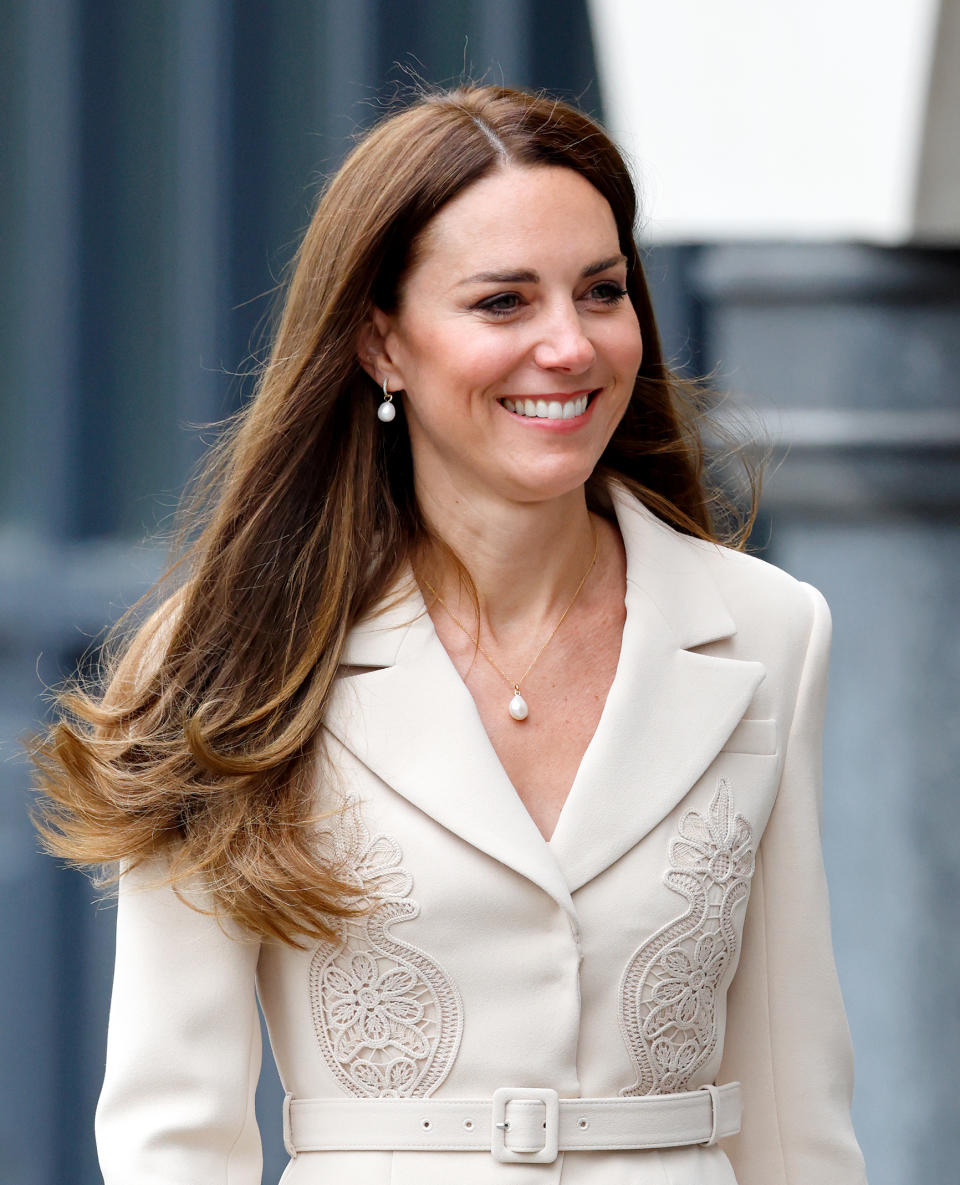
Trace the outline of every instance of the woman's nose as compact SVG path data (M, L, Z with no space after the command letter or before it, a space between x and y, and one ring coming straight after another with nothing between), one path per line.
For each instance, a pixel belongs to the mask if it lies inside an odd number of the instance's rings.
M575 373L582 373L592 365L596 357L595 348L585 332L576 308L572 307L556 311L543 324L540 337L534 349L534 361L543 369L558 369Z

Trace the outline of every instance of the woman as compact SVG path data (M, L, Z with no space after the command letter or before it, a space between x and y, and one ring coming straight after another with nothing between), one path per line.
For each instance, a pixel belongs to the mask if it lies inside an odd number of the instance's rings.
M42 757L50 845L78 862L122 861L117 964L98 1136L107 1185L260 1181L253 1097L259 1063L258 991L285 1089L286 1185L463 1185L544 1181L575 1185L747 1185L864 1179L849 1121L850 1050L831 953L819 842L818 751L829 621L821 597L780 572L717 543L696 428L681 420L679 388L665 368L633 235L636 199L623 161L598 126L565 105L495 87L428 96L368 134L331 182L305 236L261 389L218 457L210 515L190 554L189 576L127 649L103 703L77 694Z

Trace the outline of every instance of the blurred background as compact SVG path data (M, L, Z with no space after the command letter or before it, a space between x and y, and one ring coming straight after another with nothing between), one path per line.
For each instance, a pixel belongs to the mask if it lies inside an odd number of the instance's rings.
M955 1080L960 1054L960 816L958 719L960 572L960 12L956 0L809 0L802 6L740 0L233 0L5 0L0 7L0 303L0 934L0 1181L5 1185L91 1185L98 1180L91 1123L102 1071L114 921L85 879L40 856L26 816L28 775L17 741L45 712L41 689L68 674L101 631L162 570L163 552L150 538L165 525L204 442L195 425L217 420L240 405L275 287L326 175L413 72L432 83L472 77L551 90L604 119L632 155L644 189L646 261L669 357L760 411L781 462L768 480L755 548L828 595L836 625L827 743L824 831L837 955L857 1056L855 1119L873 1185L953 1181L960 1159ZM278 1084L268 1064L259 1093L268 1184L283 1166Z

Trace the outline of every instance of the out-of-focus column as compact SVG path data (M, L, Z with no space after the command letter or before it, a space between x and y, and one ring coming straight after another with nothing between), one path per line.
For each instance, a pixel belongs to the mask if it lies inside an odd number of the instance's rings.
M960 663L960 389L960 254L843 246L754 246L702 247L688 273L689 290L702 307L705 360L719 366L720 382L760 409L777 452L764 497L766 558L821 588L834 611L834 649L825 745L824 847L830 880L835 946L856 1052L855 1124L865 1152L871 1185L953 1180L960 1155L953 1077L960 1054L958 907L960 900L960 732L956 724Z

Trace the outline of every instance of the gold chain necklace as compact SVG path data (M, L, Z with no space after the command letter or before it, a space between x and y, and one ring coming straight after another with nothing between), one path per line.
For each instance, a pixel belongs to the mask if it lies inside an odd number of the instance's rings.
M520 692L520 687L560 628L572 608L597 560L599 548L599 535L591 520L594 539L594 548L592 557L569 603L550 634L541 646L521 676L517 680L512 680L479 642L479 622L476 636L455 616L441 595L425 578L423 582L436 601L440 604L451 619L471 640L478 651L513 690L514 694L508 705L508 712L515 721L520 722L527 718L529 711L528 704Z

